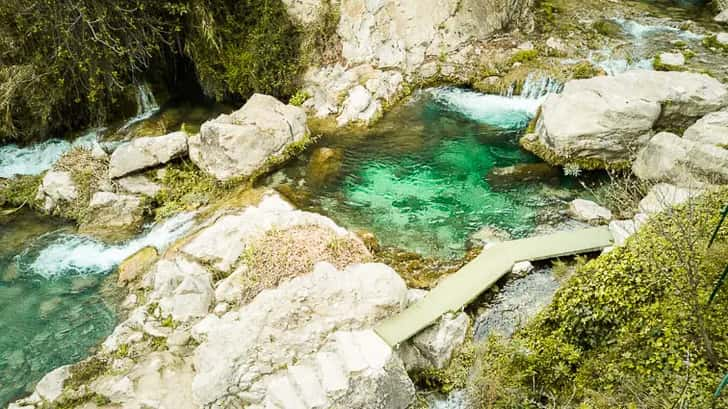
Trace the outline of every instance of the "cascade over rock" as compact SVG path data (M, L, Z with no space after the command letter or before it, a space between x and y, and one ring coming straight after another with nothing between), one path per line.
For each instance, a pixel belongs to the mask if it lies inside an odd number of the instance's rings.
M389 1L346 0L331 2L340 12L336 40L341 42L342 60L334 65L312 68L304 75L304 89L310 97L303 106L319 117L334 116L341 127L350 123L369 123L379 117L382 106L391 103L403 94L405 83L444 77L465 81L478 66L482 49L487 48L487 40L506 29L518 25L526 28L530 26L532 0L401 0ZM324 0L285 0L289 12L296 20L306 22L319 14Z
M728 105L728 90L725 85L707 75L681 72L661 72L636 70L613 76L571 81L567 83L562 94L549 96L544 103L534 133L522 138L522 145L553 164L564 165L573 164L585 169L628 166L637 151L647 143L659 128L686 126L706 114L720 109Z
M264 169L270 161L285 160L290 153L289 148L294 144L303 143L309 134L306 122L306 115L302 108L284 104L273 97L255 93L242 108L229 115L224 114L203 124L199 134L189 138L190 158L199 168L221 180L227 180L234 177L242 177L247 178Z

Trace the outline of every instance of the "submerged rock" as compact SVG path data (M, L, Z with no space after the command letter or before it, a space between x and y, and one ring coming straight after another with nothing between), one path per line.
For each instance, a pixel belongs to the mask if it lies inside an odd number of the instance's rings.
M312 155L309 163L306 175L306 181L313 186L320 186L336 179L339 175L341 171L343 156L343 150L334 148L323 147L315 150Z
M255 93L241 109L229 115L224 114L203 124L199 134L189 138L190 157L196 165L219 180L227 180L234 177L248 178L263 170L272 163L288 159L291 147L305 142L310 134L306 124L307 119L304 110L292 105L285 105L273 97Z
M576 165L583 169L628 166L637 151L647 143L656 129L669 127L678 128L686 125L708 113L721 109L728 104L728 89L717 80L706 75L683 72L658 72L637 70L614 76L571 81L567 83L562 94L551 94L544 103L536 127L536 132L523 138L522 145L553 164Z
M540 182L557 182L561 174L558 168L546 163L530 163L528 164L521 164L505 167L492 168L488 173L486 177L489 184L494 187L506 187L521 183Z
M187 139L187 134L181 131L162 136L137 138L126 144L122 145L113 152L109 164L109 177L116 178L144 169L164 164L176 158L186 155L188 150Z

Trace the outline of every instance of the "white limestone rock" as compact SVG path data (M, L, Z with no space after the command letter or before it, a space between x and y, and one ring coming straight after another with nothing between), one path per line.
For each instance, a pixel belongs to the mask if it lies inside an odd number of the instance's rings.
M728 149L707 143L698 142L685 138L681 138L674 134L666 132L662 132L652 137L644 148L640 150L632 167L634 174L644 180L662 182L694 188L704 184L716 184L728 181Z
M637 232L637 228L636 223L632 220L616 220L609 223L609 229L613 236L615 246L623 246L626 240L630 237Z
M46 212L51 212L61 204L74 201L78 196L78 190L69 172L61 171L49 171L44 176L36 196L36 200L43 201L43 207Z
M664 52L659 55L660 61L661 63L666 65L679 67L680 66L684 66L686 61L685 56L681 53L672 53Z
M612 212L608 209L599 205L592 201L581 199L576 199L569 203L569 214L577 220L589 223L609 222L612 218Z
M277 194L265 195L258 206L249 207L239 213L222 216L213 224L199 233L182 248L182 252L191 257L222 272L230 273L249 242L274 227L283 229L299 225L312 225L324 227L329 229L339 236L353 237L348 231L338 226L330 219L321 215L297 210Z
M534 265L529 261L525 261L521 262L515 263L511 270L511 274L517 277L522 277L532 273L535 269Z
M176 158L186 155L188 150L187 133L179 131L162 136L137 138L119 147L112 153L109 165L109 177L116 178L144 169L164 164Z
M401 310L405 303L407 289L402 279L388 266L381 264L353 265L342 271L327 263L318 263L311 274L295 278L275 289L263 291L249 304L218 319L208 319L202 337L203 341L195 352L194 363L197 373L192 386L195 400L200 405L221 408L243 402L252 405L276 404L281 407L301 407L288 402L301 402L307 393L326 400L327 404L320 407L390 407L376 405L368 406L361 398L376 400L405 396L411 397L392 403L394 408L405 408L411 400L413 390L401 364L381 339L347 333L348 340L340 345L331 345L334 332L353 331L370 327L380 320ZM286 377L286 369L295 365L319 368L320 379ZM372 392L386 389L392 397L380 396ZM279 379L293 379L297 388ZM292 390L303 391L291 398ZM304 382L314 383L319 386L305 386Z
M629 163L637 151L647 143L657 126L684 126L708 113L716 111L728 105L728 88L717 80L706 75L684 72L664 72L636 70L613 76L569 81L561 94L552 94L544 101L535 134L527 135L522 141L523 145L557 164L567 164L573 161L595 161L604 165Z
M116 180L116 182L123 191L133 194L137 194L152 198L156 196L162 188L159 184L154 182L144 175L130 175Z
M639 210L642 214L649 215L659 213L671 207L679 205L686 202L690 199L699 195L702 191L695 189L689 189L663 183L661 183L652 187L646 196L639 202Z
M92 197L89 203L89 213L80 226L79 230L84 233L90 234L107 240L114 241L126 238L140 230L144 220L144 205L138 196L108 192L96 192Z
M44 376L36 385L35 392L39 397L48 402L53 402L62 395L64 382L71 376L71 365L66 365L55 369Z
M728 110L721 111L708 114L699 120L685 131L683 138L692 141L724 147L728 147Z
M264 168L269 161L275 159L287 159L282 157L291 145L302 142L310 134L306 124L307 118L303 109L292 105L285 105L270 95L254 94L242 108L229 115L224 114L203 124L199 134L189 138L190 159L200 168L220 180L227 180L234 177L249 177Z
M179 257L173 260L160 260L156 265L154 273L154 289L150 299L157 300L163 317L170 316L176 321L185 322L201 318L207 315L214 299L214 294L211 283L211 276L209 272L198 264Z

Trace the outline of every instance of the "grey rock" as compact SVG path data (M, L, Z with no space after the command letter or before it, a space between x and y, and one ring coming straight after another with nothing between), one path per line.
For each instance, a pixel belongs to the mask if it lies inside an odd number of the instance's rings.
M640 150L632 167L634 174L644 180L668 183L693 188L706 184L713 184L724 183L728 181L728 150L715 145L697 142L686 138L681 138L672 133L662 132L652 137L644 148Z
M207 315L214 299L214 294L211 282L211 275L203 266L180 257L173 260L161 260L157 263L154 275L154 287L151 299L157 300L163 317L170 316L176 321L185 322L201 318Z
M412 339L401 345L398 354L402 359L408 371L421 370L430 368L441 369L448 365L456 348L464 342L468 332L470 320L466 313L461 312L457 314L449 313L444 315L434 324L416 335Z
M79 229L82 233L86 233L110 241L118 241L138 232L142 227L144 219L144 209L142 201L138 196L112 193L113 192L97 192L92 197L89 203L89 212L82 222Z
M224 114L203 124L199 134L190 138L190 158L199 168L221 180L225 180L235 177L250 177L264 168L269 161L288 159L283 157L291 145L302 142L308 137L309 131L306 124L307 118L303 109L290 105L286 105L269 95L254 94L241 109L229 115Z
M44 176L36 196L36 199L43 202L44 211L51 212L58 206L64 202L68 203L74 201L78 196L78 190L69 172L61 171L49 171Z
M48 373L40 380L36 386L35 391L42 399L47 401L52 402L59 398L63 391L64 382L71 376L70 365L62 366Z
M195 350L194 363L197 372L193 384L193 393L198 404L214 407L229 407L242 401L262 407L275 404L281 407L345 407L354 408L377 407L406 408L412 399L414 390L399 360L374 332L357 332L402 309L407 291L403 280L388 266L381 264L353 265L342 271L327 263L319 263L311 274L295 278L275 289L263 291L249 304L220 318L208 320L203 331L196 326L194 332L205 341ZM374 403L383 399L381 406Z
M610 221L612 218L612 212L608 209L603 207L592 201L581 199L576 199L569 203L569 214L577 220L589 223L606 222Z
M623 246L626 240L630 237L637 232L637 228L636 223L632 220L619 220L610 222L609 229L613 236L615 246Z
M721 111L708 114L699 120L685 131L683 138L697 142L710 144L728 148L728 110Z
M119 179L116 181L121 189L126 192L134 194L138 194L149 197L155 197L161 189L160 185L154 182L144 175L131 175Z
M188 150L187 137L186 133L181 131L162 136L137 138L117 148L112 154L109 164L109 177L113 178L117 178L137 171L164 164L176 158L186 155Z
M636 70L613 76L569 81L561 94L550 95L543 104L535 134L529 135L522 140L525 147L555 164L595 162L592 167L629 163L640 148L646 145L657 127L674 126L685 126L708 113L716 111L728 104L728 88L717 80L707 75L683 72L660 72Z

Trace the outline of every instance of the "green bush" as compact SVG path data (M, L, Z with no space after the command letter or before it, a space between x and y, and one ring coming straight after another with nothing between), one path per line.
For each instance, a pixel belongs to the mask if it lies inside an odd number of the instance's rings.
M133 114L136 83L147 77L175 77L179 65L191 62L203 89L210 95L220 99L242 100L257 92L288 98L295 90L297 78L301 70L299 28L292 23L281 0L162 0L3 0L0 4L0 141L13 140L29 141Z
M722 230L710 253L706 249L722 204L728 201L728 189L724 188L671 212L655 217L623 246L578 267L572 277L556 295L551 305L508 343L487 343L479 351L475 368L486 367L485 374L476 372L469 386L474 407L530 407L511 404L513 397L548 407L581 408L618 408L689 407L712 407L714 390L728 369L728 334L725 330L725 312L728 307L728 297L717 297L714 305L706 305L709 294L723 269L728 252L727 228ZM493 385L508 385L501 392L483 395L483 391L494 390ZM728 407L726 401L716 401L716 407Z

